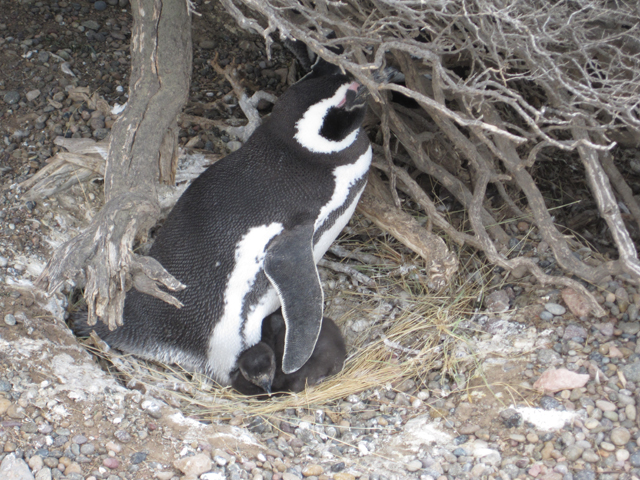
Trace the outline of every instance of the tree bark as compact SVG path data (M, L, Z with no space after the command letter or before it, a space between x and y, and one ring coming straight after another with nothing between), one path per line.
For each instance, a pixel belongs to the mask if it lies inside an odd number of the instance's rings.
M138 256L131 250L135 238L143 238L158 219L160 212L156 189L158 182L173 183L177 161L177 117L188 97L192 61L191 23L186 0L135 0L131 3L134 22L131 43L132 62L128 101L125 111L112 127L105 176L105 205L88 228L57 251L37 281L50 294L67 279L85 284L89 324L94 324L99 317L112 328L122 324L122 313L126 291L133 283L138 289L180 306L172 296L158 288L156 281L173 291L184 287L154 259Z

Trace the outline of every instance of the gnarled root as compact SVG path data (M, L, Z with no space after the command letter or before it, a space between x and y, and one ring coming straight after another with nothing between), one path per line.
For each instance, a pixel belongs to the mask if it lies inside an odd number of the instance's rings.
M122 324L122 314L126 292L133 283L140 290L170 303L177 307L181 306L180 302L172 296L158 288L158 283L173 291L184 289L184 285L167 272L156 260L150 257L142 257L133 253L132 244L138 232L146 232L158 217L159 209L156 203L138 195L121 195L109 201L86 230L63 245L55 254L35 284L50 294L59 288L65 280L79 281L85 284L85 297L88 308L88 325L94 325L99 317L112 329Z

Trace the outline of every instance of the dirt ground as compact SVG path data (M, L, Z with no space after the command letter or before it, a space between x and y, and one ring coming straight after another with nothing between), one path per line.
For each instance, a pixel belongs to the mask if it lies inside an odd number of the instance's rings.
M511 405L537 406L542 396L531 387L540 373L550 365L573 365L576 371L592 373L591 365L563 335L569 326L580 323L601 346L615 336L625 361L633 363L635 352L617 326L621 313L610 313L606 319L579 318L570 311L541 320L545 305L564 303L560 290L536 285L530 277L513 278L484 266L486 277L464 295L480 297L493 290L505 291L507 308L490 310L480 301L469 300L460 311L452 312L456 297L475 276L465 269L447 294L427 293L418 276L404 275L390 282L392 267L384 269L345 261L378 282L379 288L369 289L347 274L321 269L329 315L336 319L346 336L352 363L368 344L383 342L394 319L412 315L429 303L441 306L432 310L428 332L434 347L422 369L383 384L317 404L271 412L272 426L257 428L249 403L207 387L200 393L162 384L152 388L133 381L112 362L100 361L79 344L65 324L68 307L76 301L70 285L49 299L32 286L53 251L79 231L100 208L102 195L99 177L46 199L28 197L20 185L51 163L51 157L63 148L53 143L56 137L105 139L115 115L95 116L95 104L68 96L71 88L86 87L110 105L126 103L131 19L126 2L98 11L93 3L16 1L0 1L0 178L0 460L12 454L30 463L46 447L63 451L49 467L33 468L34 473L50 467L55 478L170 478L189 474L181 461L204 453L214 465L201 478L294 478L374 478L500 477L507 458L535 458L542 449L545 429L530 422L506 430L504 410ZM227 83L206 62L217 55L221 64L236 62L248 92L263 89L278 96L286 89L293 58L278 44L270 61L266 57L262 40L241 32L217 2L196 2L202 15L193 18L194 74L187 114L238 124L243 117ZM339 242L352 251L362 246L397 267L422 264L417 257L357 215ZM219 130L184 121L181 132L182 149L203 165L229 152L234 140ZM453 446L482 441L486 457L499 452L500 461L486 461L477 472L437 469L434 464L456 464ZM428 343L424 336L407 334L400 346L387 342L388 355L381 363L401 363ZM328 415L321 433L351 431L332 442L306 439L301 425L322 410ZM88 439L97 446L94 453L72 453ZM517 433L537 436L528 451ZM613 324L609 338L598 325ZM203 413L201 396L208 396L208 413ZM538 460L520 465L522 473ZM306 470L309 465L321 465L323 470ZM216 414L215 401L225 414Z

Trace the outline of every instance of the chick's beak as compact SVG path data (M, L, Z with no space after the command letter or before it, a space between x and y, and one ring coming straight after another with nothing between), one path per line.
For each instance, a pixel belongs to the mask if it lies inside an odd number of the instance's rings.
M269 377L265 376L264 376L258 380L258 386L264 390L267 394L271 395L272 393L271 389L272 385L272 381Z

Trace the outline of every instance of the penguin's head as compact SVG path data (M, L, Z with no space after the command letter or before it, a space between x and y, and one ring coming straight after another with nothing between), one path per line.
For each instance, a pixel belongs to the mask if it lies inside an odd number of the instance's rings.
M276 369L276 361L274 352L265 342L259 342L242 353L238 360L238 368L245 379L264 390L266 393L271 394L271 388Z
M309 73L286 91L275 105L271 116L278 129L283 132L293 133L294 141L303 148L313 153L324 154L336 153L347 148L355 141L365 114L367 93L365 88L343 73L338 67L320 59Z

